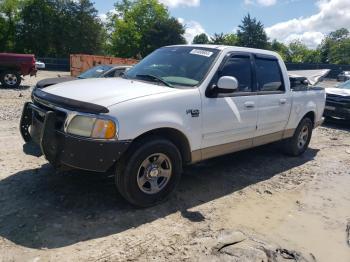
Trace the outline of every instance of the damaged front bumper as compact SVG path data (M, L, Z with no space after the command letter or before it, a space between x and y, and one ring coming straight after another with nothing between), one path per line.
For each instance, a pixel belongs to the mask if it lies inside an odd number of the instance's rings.
M26 142L34 142L40 149L42 153L50 163L57 167L62 165L84 170L104 172L111 168L120 158L130 145L131 141L114 141L93 139L80 137L68 134L63 131L64 116L59 112L38 106L30 102L24 104L20 125L20 131L23 138Z
M324 116L329 117L342 118L340 119L350 120L350 96L343 96L335 94L327 94L326 103L324 114Z
M324 116L329 117L339 118L347 120L350 120L350 108L347 108L339 106L326 106L324 113Z

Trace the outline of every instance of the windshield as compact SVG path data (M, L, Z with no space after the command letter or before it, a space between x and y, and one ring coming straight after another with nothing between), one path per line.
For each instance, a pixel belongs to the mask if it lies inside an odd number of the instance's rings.
M338 84L338 88L345 89L350 89L350 80L348 81L347 81L339 85Z
M86 71L77 77L82 79L93 78L98 78L102 76L102 74L109 70L113 68L112 66L108 65L101 65L94 67Z
M218 54L219 50L210 48L190 47L180 46L182 47L167 47L156 50L128 71L125 73L125 77L131 79L138 79L146 81L158 82L168 86L187 86L192 87L198 85L203 80Z

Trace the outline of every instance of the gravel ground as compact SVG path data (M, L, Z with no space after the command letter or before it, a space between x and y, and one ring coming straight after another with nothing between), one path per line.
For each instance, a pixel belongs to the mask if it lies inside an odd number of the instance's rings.
M0 86L0 120L15 120L20 118L21 112L20 108L23 106L24 102L30 100L31 91L37 82L43 79L47 78L51 78L59 76L65 76L69 75L69 72L45 71L38 71L37 77L26 76L22 82L21 86L17 89L1 89L1 83Z
M127 204L114 188L113 174L100 174L77 171L57 172L41 157L34 157L23 153L23 143L18 130L19 117L24 102L30 99L31 88L37 80L57 75L57 72L40 71L37 78L26 79L21 90L0 90L0 261L169 261L329 261L350 262L349 230L350 226L350 124L334 120L315 130L309 150L301 157L293 158L282 155L279 145L270 145L214 159L186 168L178 189L167 202L155 207L146 209L136 209Z

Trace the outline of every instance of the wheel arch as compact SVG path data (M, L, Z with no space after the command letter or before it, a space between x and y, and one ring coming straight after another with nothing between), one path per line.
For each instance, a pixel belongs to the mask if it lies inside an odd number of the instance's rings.
M310 111L308 112L303 116L299 122L306 118L309 118L312 122L314 127L315 125L316 113L314 111Z
M192 159L191 154L191 147L188 139L185 134L177 129L173 128L158 128L146 132L140 135L134 139L131 145L139 142L153 136L154 137L161 137L170 141L178 148L182 157L183 161L184 164L188 164L191 163Z

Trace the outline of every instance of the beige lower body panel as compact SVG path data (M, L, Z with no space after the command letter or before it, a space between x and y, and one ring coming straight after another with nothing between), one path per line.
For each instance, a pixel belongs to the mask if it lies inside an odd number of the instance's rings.
M253 140L251 139L246 139L248 140L243 140L235 142L210 147L202 149L201 152L202 160L208 159L210 158L231 153L250 148L252 147L252 144Z
M294 135L295 129L291 129L282 131L249 139L234 142L215 146L209 147L194 151L191 153L192 157L192 163L195 163L204 160L224 155L255 147L267 144L291 137Z
M283 139L289 138L293 136L295 132L295 129L289 129L285 130L283 135Z
M261 136L253 138L253 147L259 146L270 143L277 141L282 140L284 132L285 131L280 131L282 132L278 132Z

